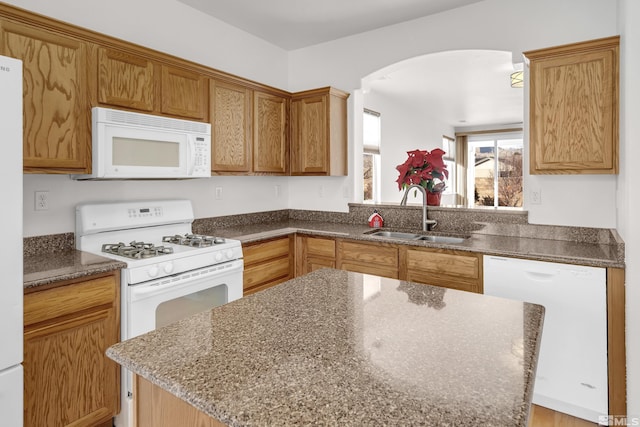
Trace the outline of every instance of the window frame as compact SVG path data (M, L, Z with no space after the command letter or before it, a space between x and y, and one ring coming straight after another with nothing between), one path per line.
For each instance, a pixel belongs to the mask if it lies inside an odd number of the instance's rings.
M442 135L442 147L445 152L443 159L447 167L448 172L447 185L443 193L447 195L457 195L457 168L456 143L455 139L446 135Z
M467 206L470 208L480 208L484 207L498 209L515 209L522 210L524 206L524 187L521 206L500 206L499 180L501 175L500 164L498 157L499 151L501 147L500 142L515 140L520 140L522 144L520 148L524 155L524 135L522 131L514 130L499 132L485 132L467 135L466 148L468 163L466 168L467 180L466 178ZM494 156L493 179L493 197L494 201L493 206L487 205L476 205L474 196L476 176L475 163L475 149L481 142L493 142ZM524 165L523 163L522 176L524 182Z
M365 156L372 156L372 175L371 179L372 183L372 199L366 199L364 191L363 192L363 203L378 203L381 198L381 162L380 149L382 137L382 125L381 114L378 112L364 107L363 112L363 165ZM366 129L366 119L367 115L377 118L377 138L373 138L369 139ZM364 179L364 167L363 170L363 191L365 186ZM372 142L373 139L377 140Z

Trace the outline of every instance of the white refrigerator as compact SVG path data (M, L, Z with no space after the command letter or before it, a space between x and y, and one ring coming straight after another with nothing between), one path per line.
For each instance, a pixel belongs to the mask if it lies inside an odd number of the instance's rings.
M23 227L22 126L22 61L0 55L0 191L3 207L0 222L0 234L4 241L0 258L0 293L0 425L10 427L23 427L23 369L21 364L23 357Z

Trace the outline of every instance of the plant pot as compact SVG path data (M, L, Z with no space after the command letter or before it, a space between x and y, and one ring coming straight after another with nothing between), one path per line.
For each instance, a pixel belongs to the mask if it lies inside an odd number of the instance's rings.
M427 205L432 206L440 206L442 192L438 192L434 193L428 191L426 192L427 200Z

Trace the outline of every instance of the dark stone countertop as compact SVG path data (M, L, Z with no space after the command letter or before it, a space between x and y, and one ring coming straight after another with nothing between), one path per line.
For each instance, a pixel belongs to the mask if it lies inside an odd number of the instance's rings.
M538 305L448 289L330 269L322 269L110 347L106 354L121 365L179 397L210 416L230 426L289 426L312 425L371 426L390 425L463 426L527 426L545 308Z
M468 238L461 244L448 244L376 237L366 234L375 230L366 225L313 221L290 220L288 221L273 222L227 227L208 227L204 224L199 226L199 233L238 239L245 244L297 232L311 235L338 238L344 238L372 242L384 242L422 247L441 248L482 253L488 255L519 257L536 260L600 267L624 268L624 252L619 250L622 244L607 244L591 243L572 240L556 240L549 238L535 238L528 236L513 236L489 234L478 232L464 233ZM435 231L425 234L436 234L456 235L456 233L442 233ZM401 231L422 233L414 229Z
M49 285L61 282L108 272L126 267L125 263L117 261L85 252L71 249L49 253L41 253L28 255L23 258L24 265L23 270L24 277L23 280L25 292L31 291L40 286Z
M194 232L237 239L246 244L293 233L297 233L334 238L343 238L371 242L383 242L421 247L441 248L482 253L488 255L519 257L536 260L609 268L624 268L624 242L616 240L617 234L605 229L596 231L603 236L591 237L594 242L600 239L603 243L595 243L581 240L581 236L569 234L558 240L554 235L566 233L566 227L543 227L529 226L524 234L515 226L507 224L494 224L486 227L489 231L465 232L466 241L459 244L448 244L375 237L368 234L374 230L363 224L358 224L309 220L294 220L256 221L251 224L219 226L206 219L194 222ZM24 285L25 289L110 271L127 267L122 263L73 249L73 233L66 233L61 235L43 236L29 238L29 248L38 248L38 252L26 250L24 258ZM508 231L511 235L493 234L496 227ZM579 228L571 231L578 234L585 230ZM421 233L413 228L405 231ZM427 234L443 234L436 231ZM444 234L455 235L455 231ZM47 248L53 248L48 253Z

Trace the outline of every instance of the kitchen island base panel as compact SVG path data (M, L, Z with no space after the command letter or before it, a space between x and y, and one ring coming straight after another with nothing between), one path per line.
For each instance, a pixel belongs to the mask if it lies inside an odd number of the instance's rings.
M226 427L226 425L212 418L181 399L146 380L136 375L134 381L135 392L134 411L136 415L136 427L142 427Z

